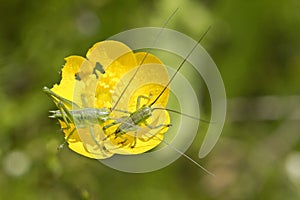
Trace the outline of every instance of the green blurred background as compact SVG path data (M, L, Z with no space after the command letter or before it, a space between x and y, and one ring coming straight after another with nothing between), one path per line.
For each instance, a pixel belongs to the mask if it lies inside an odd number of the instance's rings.
M82 1L61 0L63 1L48 0L44 1L0 0L0 102L2 106L0 112L0 199L198 199L300 199L300 105L300 78L300 1L296 0L256 0L247 2L235 0L222 1L218 0L193 1L175 0L142 1L132 0L125 1L97 0ZM196 39L209 24L213 27L202 44L217 64L224 81L228 98L227 120L221 137L213 151L203 160L197 159L199 145L196 141L186 153L217 175L210 177L182 157L167 168L145 174L128 174L111 169L94 160L83 157L74 153L67 148L58 153L56 149L63 139L56 121L48 118L48 111L55 106L41 90L44 85L50 87L61 78L58 73L64 63L63 58L72 55L85 55L86 51L94 44L124 30L146 26L161 26L166 19L178 6L179 10L167 27L183 32Z

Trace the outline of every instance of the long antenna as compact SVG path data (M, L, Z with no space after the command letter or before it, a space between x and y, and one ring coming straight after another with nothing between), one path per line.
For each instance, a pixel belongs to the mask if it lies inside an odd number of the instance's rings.
M131 83L138 72L140 68L141 64L142 65L149 54L149 52L147 52L140 63L135 72L124 89L118 99L114 105L111 109L111 111L115 110L115 109L119 102L122 97L128 88ZM162 32L165 28L173 16L175 15L179 8L177 8L168 18L157 35L154 41L153 40L153 45L151 46L154 46L157 42L158 39Z
M167 84L161 92L156 98L149 106L151 107L161 96L165 91L175 77L176 75L184 64L195 49L198 45L203 39L210 29L211 27L210 25L206 31L205 31L197 42L196 44L191 50L182 62Z
M164 110L178 114L182 115L186 117L188 117L192 119L206 123L213 123L213 122L206 120L190 115L171 109L165 108L153 108L153 110Z
M161 139L158 137L154 135L153 136L158 139L162 142L164 143L169 147L178 153L183 156L187 159L193 163L198 167L208 174L212 176L215 176L215 174L214 174L202 166L197 162L187 155L178 149L174 146L167 142L163 139Z

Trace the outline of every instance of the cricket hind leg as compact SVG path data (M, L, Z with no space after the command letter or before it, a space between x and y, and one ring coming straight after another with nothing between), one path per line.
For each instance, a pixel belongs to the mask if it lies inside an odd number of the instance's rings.
M80 106L73 102L69 100L62 97L49 89L50 88L44 87L43 90L56 104L59 102L61 102L65 104L70 107L77 109L80 109Z
M140 138L138 139L144 142L146 142L150 140L155 137L156 137L156 134L152 134L151 136L146 138L140 137L138 137L138 131L135 131L134 135L133 136L133 141L130 145L131 148L134 148L135 147L137 142L137 138ZM161 128L161 130L157 132L159 132L163 130L165 128L172 126L171 124L161 124L154 126L149 125L147 122L144 122L144 123L148 128L152 129L156 129Z
M154 126L151 125L146 122L143 123L149 128L152 129L156 129L161 128L158 132L162 131L164 128L167 128L173 125L171 124L161 124ZM146 142L154 138L155 137L157 137L156 134L151 134L151 136L146 138L142 137L139 137L139 141L140 140L144 142ZM144 134L150 133L148 132Z
M66 125L67 126L62 128L63 132L66 130L69 130L71 128L71 124L74 124L74 126L75 126L74 121L72 115L68 109L62 101L58 101L57 104L58 109L61 114L62 120ZM77 128L74 127L70 132L65 139L65 140L58 148L59 150L63 148L66 143L67 143L70 138L74 133L76 129Z

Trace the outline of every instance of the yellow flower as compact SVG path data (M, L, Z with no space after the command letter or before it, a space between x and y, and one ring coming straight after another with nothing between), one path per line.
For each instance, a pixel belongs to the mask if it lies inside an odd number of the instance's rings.
M92 158L101 159L107 158L115 154L137 154L142 153L154 148L160 143L167 128L150 129L143 124L139 124L137 130L137 135L133 132L127 132L119 137L114 136L114 132L120 124L108 128L105 134L102 129L104 125L108 125L116 120L130 115L119 110L134 112L137 110L137 100L140 95L152 98L150 99L142 99L139 108L145 104L149 105L157 97L169 80L169 76L165 67L159 59L153 55L142 52L135 53L127 46L121 42L113 41L102 41L94 45L87 53L86 58L78 56L71 56L65 59L66 63L62 70L62 79L59 84L55 84L51 90L62 97L75 103L81 108L112 108L118 102L115 110L108 116L111 118L104 123L89 123L82 127L77 126L73 123L70 124L71 128L66 129L67 125L63 120L59 121L70 149L84 156ZM160 124L169 124L170 120L168 112L163 110L153 110L153 116L148 119L147 123L153 126ZM168 102L169 92L168 88L152 107L153 108L159 107L164 108ZM136 70L138 66L140 68L122 97L120 97ZM76 106L66 105L68 110L74 110L78 109ZM74 128L75 130L69 138L68 136ZM132 145L136 137L136 142L134 146ZM90 133L93 132L94 136Z

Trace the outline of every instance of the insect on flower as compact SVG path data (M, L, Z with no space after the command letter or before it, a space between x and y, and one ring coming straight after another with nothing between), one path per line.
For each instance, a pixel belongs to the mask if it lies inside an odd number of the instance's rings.
M65 135L65 141L73 151L85 156L98 159L104 159L116 154L140 154L152 149L163 142L201 168L210 173L195 161L181 151L164 141L164 134L171 125L170 122L169 112L177 113L197 120L201 120L192 116L165 108L167 104L169 96L169 85L193 51L203 38L209 29L208 29L199 40L196 45L182 62L170 79L167 70L159 59L150 53L143 52L133 53L131 49L121 42L107 40L102 42L97 43L88 51L86 59L79 56L73 56L66 58L67 63L62 70L62 79L59 85L56 85L51 89L44 87L43 91L50 96L59 109L51 112L51 118L57 118Z
M78 56L74 56L67 58L67 62L62 71L62 79L59 85L55 85L51 90L44 86L43 90L54 102L57 106L59 110L50 111L52 115L50 117L58 119L64 133L66 141L71 149L80 154L90 157L99 159L108 157L116 153L109 150L105 145L111 146L111 141L106 139L107 136L102 129L103 125L111 122L122 121L124 113L118 109L111 113L112 98L116 84L120 85L119 81L123 74L129 74L139 65L140 60L144 58L145 52L133 53L128 47L121 43L116 41L104 41L94 45L87 54L88 60ZM155 94L168 82L168 74L161 61L154 56L150 54L144 59L144 63L151 63L151 67L140 67L140 73L144 74L144 78L134 85L139 85L139 90L135 91L135 95L145 94L146 90ZM141 151L144 152L158 145L161 141L149 141ZM128 109L128 104L135 108L136 100L133 99L128 103L125 98L119 103ZM168 98L168 92L166 92L160 102L161 106L165 106ZM117 58L111 56L114 51L125 52L123 55ZM106 53L106 58L99 59L99 52ZM169 122L169 115L164 111L164 119ZM160 72L160 76L145 76L153 73ZM99 65L103 66L100 70L96 69ZM129 92L133 87L126 90ZM157 85L152 84L153 82Z

